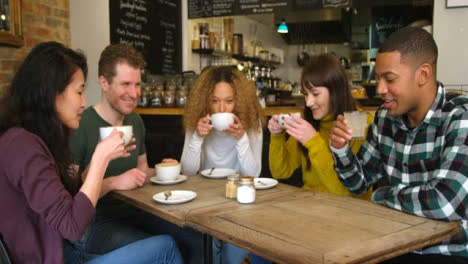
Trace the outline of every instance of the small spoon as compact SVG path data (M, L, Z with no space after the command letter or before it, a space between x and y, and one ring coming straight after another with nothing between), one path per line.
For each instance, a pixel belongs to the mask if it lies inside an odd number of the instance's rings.
M212 168L211 169L208 174L209 175L211 175L213 172L215 168L214 167Z
M167 199L172 195L171 191L166 191L164 192L165 200L169 200Z
M267 184L261 181L258 181L256 182L265 186L267 185Z

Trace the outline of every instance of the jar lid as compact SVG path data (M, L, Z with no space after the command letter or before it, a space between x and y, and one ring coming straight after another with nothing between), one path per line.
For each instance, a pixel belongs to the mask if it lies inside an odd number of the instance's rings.
M233 175L229 175L227 178L229 179L227 180L234 181L238 180L239 176L238 174L231 174Z
M241 175L239 178L239 181L237 181L241 184L248 184L253 183L254 179L252 176Z

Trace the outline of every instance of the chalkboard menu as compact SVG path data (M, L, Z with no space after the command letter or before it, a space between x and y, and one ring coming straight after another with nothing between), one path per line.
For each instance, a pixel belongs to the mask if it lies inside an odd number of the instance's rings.
M294 0L293 10L310 9L332 8L338 8L349 7L350 5L350 0Z
M181 2L178 0L109 0L110 26L110 36L112 44L119 43L129 43L142 52L145 57L147 63L147 67L151 73L157 74L166 73L177 73L182 71L182 43L181 20Z
M210 17L223 16L244 15L266 13L272 13L276 10L281 10L281 12L296 10L309 9L332 8L341 8L350 6L350 0L188 0L188 14L189 18L195 18Z
M350 6L350 0L323 0L323 8L332 8L345 7Z
M188 0L188 14L189 18L212 17L220 16L243 15L265 13L272 13L276 9L287 9L291 7L292 0Z
M391 34L399 29L409 25L409 24L418 20L425 20L432 21L432 7L430 6L395 5L397 6L378 6L372 8L372 17L370 37L371 37L371 48L378 48Z

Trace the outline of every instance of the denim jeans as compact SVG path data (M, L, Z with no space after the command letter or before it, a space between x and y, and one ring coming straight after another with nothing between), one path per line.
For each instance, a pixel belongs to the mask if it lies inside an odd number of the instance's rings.
M274 263L260 256L254 254L250 254L250 264L271 264Z
M70 244L66 242L64 244L64 264L77 264L81 263L92 264L118 264L131 263L135 264L142 263L167 263L182 264L183 262L182 258L175 242L172 237L164 235L159 236L154 236L144 239L136 241L125 246L114 250L102 255L93 254L89 254L79 247L79 243Z
M245 250L231 244L222 241L215 238L213 238L213 264L238 264L242 263L245 258L249 253Z
M129 208L124 212L120 212L118 216L111 217L97 214L80 242L86 253L91 254L102 255L136 241L155 235L163 234L172 236L176 241L183 257L186 263L203 263L203 241L202 234L189 228L182 228L148 213L135 208Z

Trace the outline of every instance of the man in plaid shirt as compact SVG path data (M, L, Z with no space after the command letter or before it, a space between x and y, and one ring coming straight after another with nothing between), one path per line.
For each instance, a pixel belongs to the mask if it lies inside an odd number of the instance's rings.
M357 155L353 154L347 143L351 138L351 132L343 116L339 116L333 129L330 142L335 162L335 168L344 186L354 193L364 193L372 185L382 179L386 180L389 184L376 189L372 196L372 201L401 211L428 218L449 221L460 221L464 230L440 244L419 250L388 261L385 263L468 263L468 227L467 216L468 192L468 98L464 96L455 96L447 94L442 86L436 79L437 47L431 35L421 28L408 27L400 30L391 35L379 50L376 63L376 74L378 81L377 91L385 102L376 113L374 121L370 126L366 140Z

